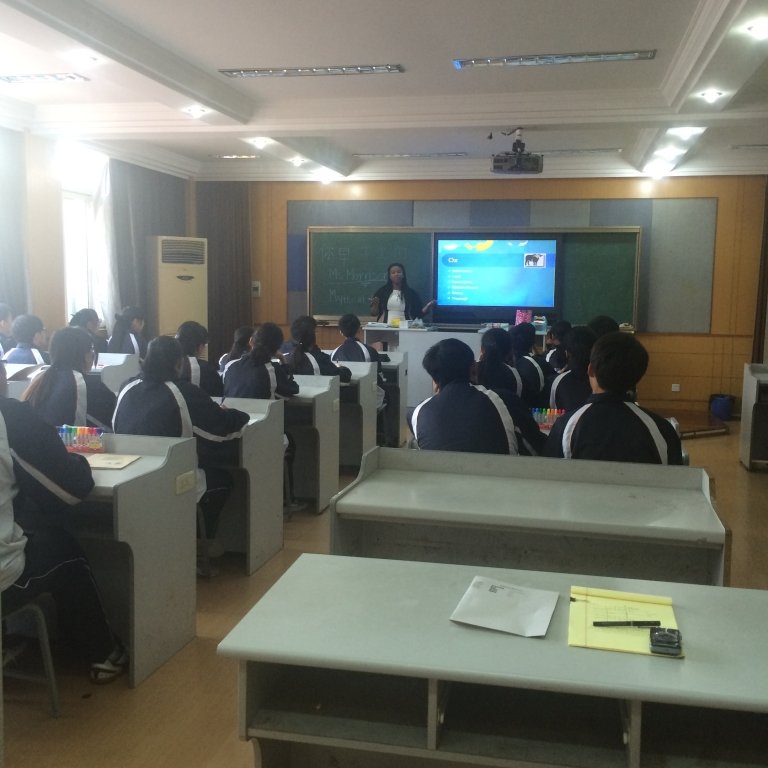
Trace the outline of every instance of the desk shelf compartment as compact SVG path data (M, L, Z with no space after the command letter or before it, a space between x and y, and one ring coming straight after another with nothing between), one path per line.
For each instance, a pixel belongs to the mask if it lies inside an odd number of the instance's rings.
M251 738L322 743L374 744L409 749L427 749L427 681L423 679L318 668L248 662L246 673L249 679L246 723L246 736Z
M768 764L768 714L715 709L644 703L642 719L642 768L735 768L765 768Z
M578 768L626 768L627 754L622 738L622 725L618 701L611 699L495 686L451 683L436 753L456 759L464 755L467 763L513 766L517 764L566 765Z

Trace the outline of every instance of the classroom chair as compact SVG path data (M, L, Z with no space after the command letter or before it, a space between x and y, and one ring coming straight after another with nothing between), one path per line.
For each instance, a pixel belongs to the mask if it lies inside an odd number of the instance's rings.
M38 642L43 663L44 671L42 675L15 668L14 663L24 650L26 646L21 646L17 648L3 649L3 676L44 683L48 686L50 701L50 709L52 717L58 717L60 710L58 689L50 646L50 642L45 611L42 605L42 600L46 595L40 595L7 614L3 613L2 620L4 625L11 624L23 620L26 614L34 620Z

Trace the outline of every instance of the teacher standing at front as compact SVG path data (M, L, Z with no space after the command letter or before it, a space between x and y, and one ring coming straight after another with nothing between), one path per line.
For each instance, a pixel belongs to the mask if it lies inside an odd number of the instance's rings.
M387 270L387 283L377 290L371 300L371 315L378 320L383 317L383 322L391 324L395 321L420 319L437 301L432 300L423 305L418 293L407 285L405 267L399 263L391 263Z

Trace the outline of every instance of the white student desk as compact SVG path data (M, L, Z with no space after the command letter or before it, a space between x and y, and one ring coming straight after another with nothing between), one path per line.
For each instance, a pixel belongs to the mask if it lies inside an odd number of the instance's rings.
M757 467L764 468L768 467L768 365L746 363L744 367L744 374L742 392L740 439L740 461L747 469L751 470Z
M339 377L299 375L293 377L300 388L299 394L285 400L285 428L296 441L296 456L294 464L294 492L296 497L310 500L315 511L320 513L328 506L331 496L338 491L339 463L339 434L340 386Z
M226 551L245 552L247 573L252 574L283 547L283 464L284 402L280 400L264 400L245 398L226 398L223 403L227 407L248 413L251 417L239 441L237 467L227 466L233 475L235 486L220 517L217 537ZM222 398L213 398L216 403Z
M562 571L707 584L724 583L727 534L710 501L709 478L704 470L686 467L378 448L365 455L358 478L331 501L331 552L335 554Z
M378 367L375 363L343 361L342 365L351 371L352 377L349 384L340 384L340 434L339 461L341 465L359 467L364 453L376 446L377 415Z
M106 434L103 440L108 453L139 454L141 458L121 470L93 470L95 487L84 503L62 513L60 519L79 539L88 555L112 626L128 647L130 656L129 683L135 687L195 637L196 583L196 503L195 480L197 457L195 440L158 437ZM111 514L105 514L104 504L111 508Z
M390 387L388 391L389 401L387 407L396 410L399 436L399 445L402 446L406 444L410 436L407 420L408 402L408 353L401 351L389 351L385 353L389 358L389 362L381 362L382 372L387 383Z
M262 768L325 766L486 766L609 768L649 766L719 767L764 765L768 748L768 592L684 584L494 568L303 554L219 645L219 653L239 660L239 737L253 740L256 764ZM672 597L686 655L680 660L567 646L569 591L573 584ZM560 593L546 637L528 638L453 623L448 619L475 575Z
M124 383L137 375L140 371L139 356L134 354L110 353L100 353L92 370L101 374L102 382L113 392L117 394Z

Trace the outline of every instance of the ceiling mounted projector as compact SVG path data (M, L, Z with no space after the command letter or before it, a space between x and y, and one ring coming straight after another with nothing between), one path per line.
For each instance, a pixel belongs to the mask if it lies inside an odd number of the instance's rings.
M502 152L492 156L491 172L499 174L537 174L543 172L543 155L525 152L525 144L522 139L522 129L518 127L515 131L515 139L511 152Z

